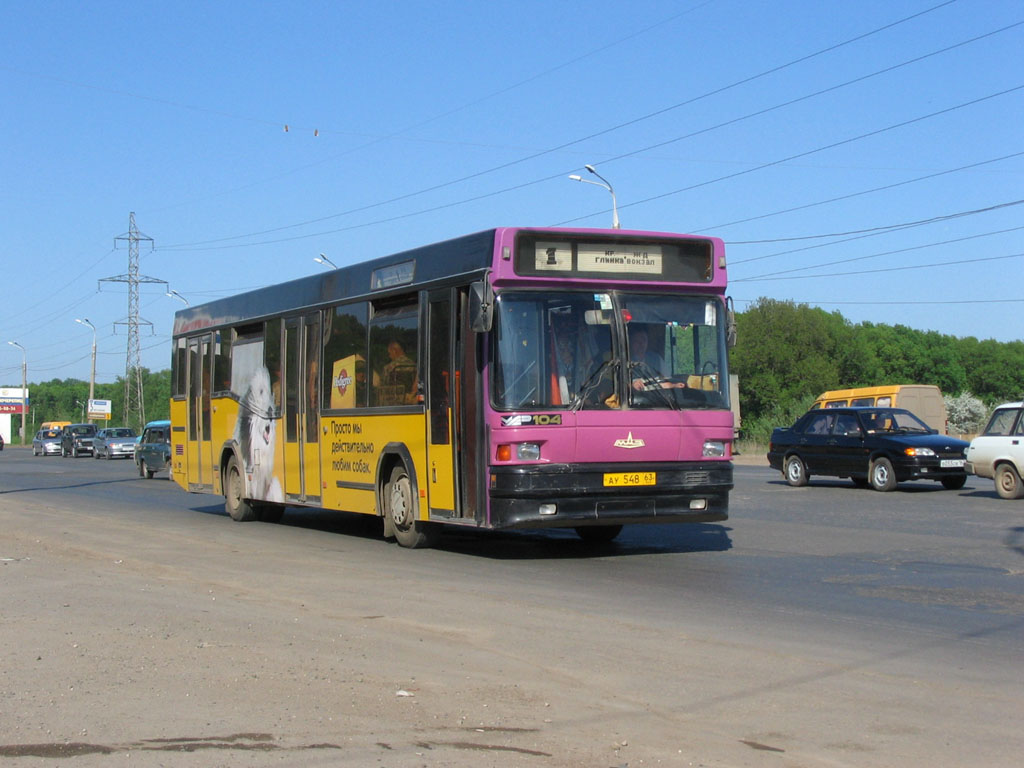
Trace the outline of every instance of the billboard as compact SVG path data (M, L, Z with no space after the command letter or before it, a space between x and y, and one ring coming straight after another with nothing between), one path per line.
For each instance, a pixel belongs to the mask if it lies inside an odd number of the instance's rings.
M0 413L7 414L20 414L27 413L30 403L28 396L28 390L20 388L0 388Z

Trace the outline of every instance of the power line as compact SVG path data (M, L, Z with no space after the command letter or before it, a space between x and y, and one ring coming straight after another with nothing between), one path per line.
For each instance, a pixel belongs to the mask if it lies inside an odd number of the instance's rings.
M931 218L858 230L854 230L843 232L770 239L743 241L725 241L727 245L735 246L739 245L762 244L790 242L836 237L867 233L882 233L935 223L992 211L1014 206L1024 203L1023 199L977 209L932 217ZM747 263L758 259L749 259L739 262L732 263ZM756 257L759 259L782 254L781 253L768 256ZM794 252L789 250L786 254Z
M778 280L791 280L858 275L870 275L888 272L905 271L955 265L960 265L1004 260L1024 257L1024 252L1010 255L987 257L981 257L974 259L958 259L950 261L908 266L881 268L848 272L839 272L810 275L793 275L773 277L762 277L736 280L732 282L760 282Z
M792 273L866 260L875 258L903 253L972 240L1017 231L1024 230L1024 225L1010 228L940 241L867 255L854 257L780 271L744 278L733 278L730 282L748 282L772 279L782 279L784 275L791 278ZM826 275L811 275L802 277L818 277Z
M912 300L876 301L839 301L829 300L825 301L809 300L790 300L797 304L833 306L863 306L946 305L981 304L1024 303L1024 298L1012 299L986 299L944 300L924 300L920 301ZM749 304L756 304L761 299L742 299L734 298L734 303Z
M698 231L717 231L726 227L749 222L819 206L881 191L886 191L910 184L935 178L957 172L971 169L1024 155L1024 151L941 171L902 181L802 205L740 220L698 229ZM758 259L750 259L746 261L752 261Z
M181 250L267 234L309 225L391 204L510 168L610 133L742 86L888 30L952 4L959 0L947 0L932 7L785 63L669 106L591 134L521 158L455 179L384 200L333 214L289 225L222 238L165 246L160 250ZM496 192L463 200L456 204L466 203L562 177L570 171L564 171L534 181L506 188ZM864 79L947 51L1009 28L1007 27L984 35L860 78ZM257 243L241 244L232 247L245 247L321 236L369 225L365 224L323 232ZM694 136L695 133L605 160L611 162ZM711 130L794 103L798 100L762 110L705 130ZM410 216L433 212L452 204L376 221L370 224L385 223ZM858 81L852 81L802 98L808 98Z
M1024 84L1016 86L981 97L953 106L858 135L810 150L756 166L751 168L656 195L619 206L620 209L632 207L697 189L723 181L729 180L815 154L888 132L972 106L1016 92L1024 88ZM597 214L590 214L561 222L560 224L571 223Z

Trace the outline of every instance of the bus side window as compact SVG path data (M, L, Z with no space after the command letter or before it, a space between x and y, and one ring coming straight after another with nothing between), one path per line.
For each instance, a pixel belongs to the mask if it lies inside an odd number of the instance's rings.
M879 407L891 407L892 403L892 399L891 396L883 396L878 398L875 404Z
M280 318L266 321L264 355L264 361L270 380L274 413L278 415L281 413L281 382L283 366L281 343L281 334L282 322Z
M371 389L370 404L377 406L392 406L416 404L419 396L418 389L417 344L418 338L418 297L414 296L410 300L382 307L373 305L373 317L370 323L370 352Z
M322 389L325 408L336 409L363 407L367 406L367 394L368 390L366 368L367 344L367 321L368 303L359 303L339 306L325 312L323 335L324 340Z

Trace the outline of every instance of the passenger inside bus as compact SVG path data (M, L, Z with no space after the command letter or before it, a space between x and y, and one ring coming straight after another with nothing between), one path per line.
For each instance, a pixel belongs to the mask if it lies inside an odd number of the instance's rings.
M686 381L672 381L667 378L672 375L663 358L650 348L650 331L645 324L632 324L628 325L628 334L631 383L634 390L645 390L655 388L686 388Z
M389 361L382 367L377 388L378 404L383 405L396 405L413 404L417 402L418 390L416 363L407 354L402 344L396 338L388 342L387 351Z

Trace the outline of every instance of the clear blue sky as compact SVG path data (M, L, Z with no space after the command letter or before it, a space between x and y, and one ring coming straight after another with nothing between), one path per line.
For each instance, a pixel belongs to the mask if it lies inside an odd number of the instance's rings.
M141 244L141 274L167 281L193 304L322 270L312 259L321 252L340 265L499 225L611 225L609 194L566 178L590 162L615 186L623 227L717 235L727 240L736 308L766 296L838 310L847 318L999 340L1022 339L1024 222L1024 5L1018 0L764 0L439 2L69 2L0 0L0 251L5 283L0 308L0 384L20 384L21 352L3 342L15 339L28 349L29 381L88 376L91 332L74 318L88 318L98 327L98 381L113 381L125 368L127 286L98 280L128 272L127 232L130 211L155 248ZM172 316L181 304L155 284L142 289L142 363L153 370L168 367Z

